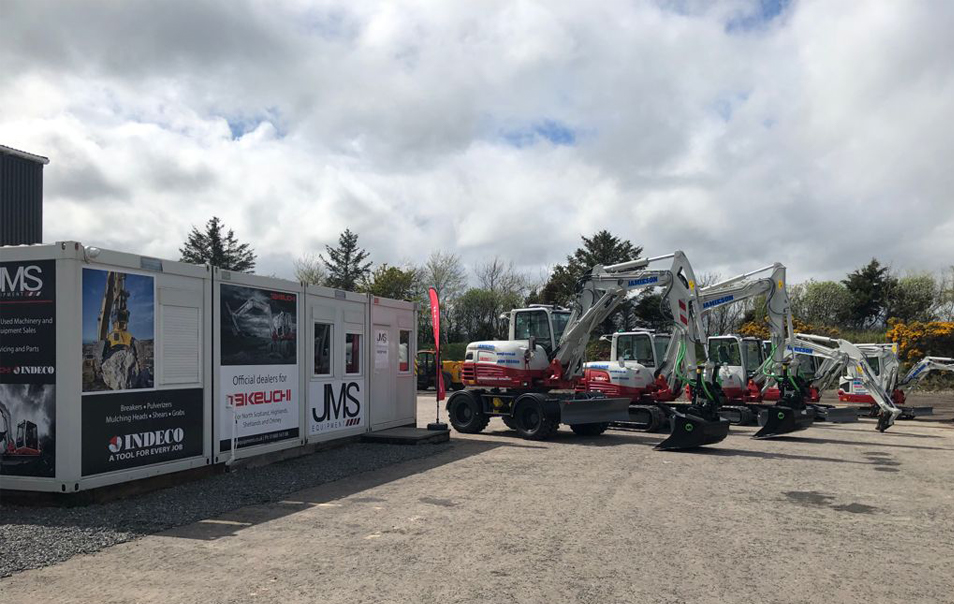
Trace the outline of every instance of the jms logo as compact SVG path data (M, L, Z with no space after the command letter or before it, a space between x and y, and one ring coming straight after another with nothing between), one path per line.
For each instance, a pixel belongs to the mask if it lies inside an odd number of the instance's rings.
M334 384L325 384L323 402L320 406L312 408L312 417L315 422L335 422L342 421L341 426L351 426L358 425L361 420L361 398L360 383L356 382L343 382L336 394Z
M38 297L43 287L42 270L38 265L18 265L13 273L12 267L0 266L0 297Z

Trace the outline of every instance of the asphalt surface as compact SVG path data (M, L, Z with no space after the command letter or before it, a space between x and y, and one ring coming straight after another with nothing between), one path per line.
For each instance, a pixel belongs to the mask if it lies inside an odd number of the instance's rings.
M523 442L495 419L485 435L454 435L447 450L287 495L279 501L250 506L41 569L24 571L0 581L2 603L35 602L594 602L737 603L954 602L954 425L944 422L902 422L879 435L873 419L845 425L818 425L798 435L769 441L750 440L756 428L735 428L723 443L698 452L664 453L651 450L663 435L623 432L581 439L564 427L551 442ZM419 397L420 426L434 418L433 395Z

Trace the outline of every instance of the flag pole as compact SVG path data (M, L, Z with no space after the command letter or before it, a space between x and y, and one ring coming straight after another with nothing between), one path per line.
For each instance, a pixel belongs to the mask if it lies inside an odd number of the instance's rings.
M443 382L443 374L441 361L440 340L440 310L439 297L435 288L431 287L429 290L429 299L435 345L435 391L436 419L434 423L428 424L427 430L448 430L448 426L440 421L440 401L444 399L445 385Z

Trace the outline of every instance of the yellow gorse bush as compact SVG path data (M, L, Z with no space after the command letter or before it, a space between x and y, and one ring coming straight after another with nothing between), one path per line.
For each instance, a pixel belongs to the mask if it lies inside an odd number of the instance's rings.
M902 361L913 362L927 355L950 356L954 353L954 322L937 321L905 323L895 319L890 319L886 339L890 342L896 342L899 346L899 356Z

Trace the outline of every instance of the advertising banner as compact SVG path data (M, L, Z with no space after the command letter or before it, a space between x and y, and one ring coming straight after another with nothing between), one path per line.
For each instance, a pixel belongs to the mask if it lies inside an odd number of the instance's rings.
M88 268L84 268L82 283L83 392L116 391L154 388L155 281L153 276Z
M55 473L55 383L56 379L55 260L0 262L0 475L42 477L53 477Z
M333 432L365 425L365 399L362 381L337 380L323 383L315 382L310 384L309 399L310 403L309 416L309 436Z
M377 329L375 332L375 369L388 369L389 365L389 334L388 330Z
M231 450L233 436L238 448L269 443L299 436L299 405L297 351L297 294L238 285L222 284L220 288L220 400L222 420L219 424L220 451Z
M438 294L435 288L431 287L429 290L429 298L433 332L435 343L435 360L437 367L435 384L436 396L438 402L445 398L446 386L443 381L443 371L440 370L441 362L440 337L440 306Z
M204 418L203 413L203 391L200 387L190 389L141 391L87 395L82 398L82 436L81 459L82 476L86 476L203 455Z

